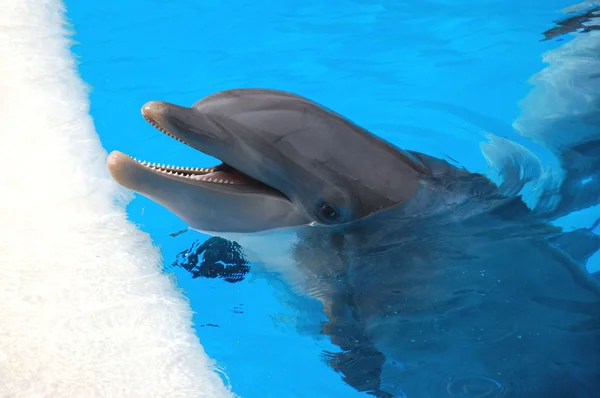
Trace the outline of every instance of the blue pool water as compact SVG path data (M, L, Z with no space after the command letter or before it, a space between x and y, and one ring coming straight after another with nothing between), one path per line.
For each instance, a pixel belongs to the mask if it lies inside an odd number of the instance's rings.
M529 148L547 164L556 162L546 149L517 134L511 124L522 114L518 104L532 89L527 80L545 67L540 56L572 39L567 35L540 42L555 20L565 17L559 10L572 5L568 0L531 1L504 0L476 1L286 1L202 1L107 0L103 2L67 1L68 14L75 27L81 76L91 87L91 113L105 149L118 149L144 159L172 164L209 165L215 161L162 135L144 122L139 109L145 102L156 99L186 105L219 90L240 87L269 87L295 92L329 106L364 127L399 146L444 158L450 157L471 171L491 173L479 147L486 132L505 137ZM313 338L321 320L302 315L284 303L290 300L302 301L274 281L249 275L242 282L230 283L219 278L193 278L183 269L171 266L179 253L206 237L193 232L170 236L186 226L168 211L139 195L129 207L129 215L161 247L167 271L173 273L196 313L194 320L201 342L235 392L244 397L361 397L321 360L322 350L336 350L326 338ZM598 212L569 219L569 228L589 227ZM301 306L316 305L308 299Z

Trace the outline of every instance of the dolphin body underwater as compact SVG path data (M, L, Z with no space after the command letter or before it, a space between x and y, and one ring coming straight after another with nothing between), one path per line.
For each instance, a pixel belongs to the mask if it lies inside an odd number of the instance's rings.
M596 398L600 396L600 284L567 254L548 241L561 231L526 206L519 196L504 196L489 179L428 155L396 148L336 113L302 97L287 92L259 89L236 89L209 95L189 108L162 102L150 102L142 107L143 118L165 134L224 162L219 166L198 169L153 165L114 150L106 160L111 175L119 184L148 197L173 212L193 229L229 239L234 238L303 294L319 300L328 319L321 329L342 352L327 354L327 362L355 389L380 397L437 398L449 397L472 398Z

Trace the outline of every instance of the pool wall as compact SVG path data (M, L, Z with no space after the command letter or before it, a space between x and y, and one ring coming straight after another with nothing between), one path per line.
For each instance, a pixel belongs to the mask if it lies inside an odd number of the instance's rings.
M90 115L87 89L78 74L75 59L70 50L70 34L65 27L64 4L55 0L4 0L0 6L0 90L0 156L2 163L0 170L0 216L2 224L0 242L0 397L225 397L233 395L211 368L212 361L206 354L191 326L192 313L188 303L169 277L161 272L161 257L148 236L128 221L124 208L127 198L108 177L104 163L106 154L99 141Z

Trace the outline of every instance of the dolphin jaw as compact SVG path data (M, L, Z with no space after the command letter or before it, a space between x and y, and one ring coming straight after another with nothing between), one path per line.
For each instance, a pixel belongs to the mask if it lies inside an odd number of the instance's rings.
M139 178L140 172L150 173L157 176L200 188L207 188L218 189L226 193L253 193L279 197L289 200L285 195L271 187L240 172L232 168L233 171L223 171L230 167L225 164L207 168L198 168L163 165L137 159L119 151L112 151L107 158L107 165L110 173L115 181L127 188L137 190L141 187L135 181Z
M269 185L253 178L225 163L216 166L204 168L167 165L138 159L115 150L110 157L109 168L114 177L120 174L125 175L123 171L127 168L132 169L140 167L163 177L178 180L184 183L201 186L212 184L224 185L246 192L250 191L288 198L282 193ZM149 124L167 136L186 145L198 150L191 144L173 134L152 116L152 108L146 104L142 109L142 115Z

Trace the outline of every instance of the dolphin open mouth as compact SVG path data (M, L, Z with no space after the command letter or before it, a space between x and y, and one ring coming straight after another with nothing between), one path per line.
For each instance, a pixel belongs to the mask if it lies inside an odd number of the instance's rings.
M135 158L115 150L110 156L111 171L116 178L126 167L130 170L141 167L145 170L166 178L197 186L201 186L231 190L238 190L246 192L254 192L287 198L284 194L267 184L252 177L222 161L219 165L211 167L188 167L155 163ZM202 152L210 156L215 156L198 148L183 138L176 135L151 116L144 106L142 113L145 120L155 128L171 138ZM122 183L126 186L129 185L122 179Z
M137 161L142 165L166 174L198 181L221 184L237 184L252 185L258 188L269 189L274 189L267 185L249 176L225 163L213 167L205 168L195 168L176 166L167 166L153 163L151 164L145 161ZM142 115L147 122L155 128L171 138L189 146L194 147L194 146L177 137L164 127L158 122L142 111Z
M154 171L178 178L187 179L194 181L219 184L234 184L251 185L257 188L268 189L274 189L267 185L250 177L243 173L224 163L217 166L205 168L198 168L158 164L140 160L133 158L137 163Z

